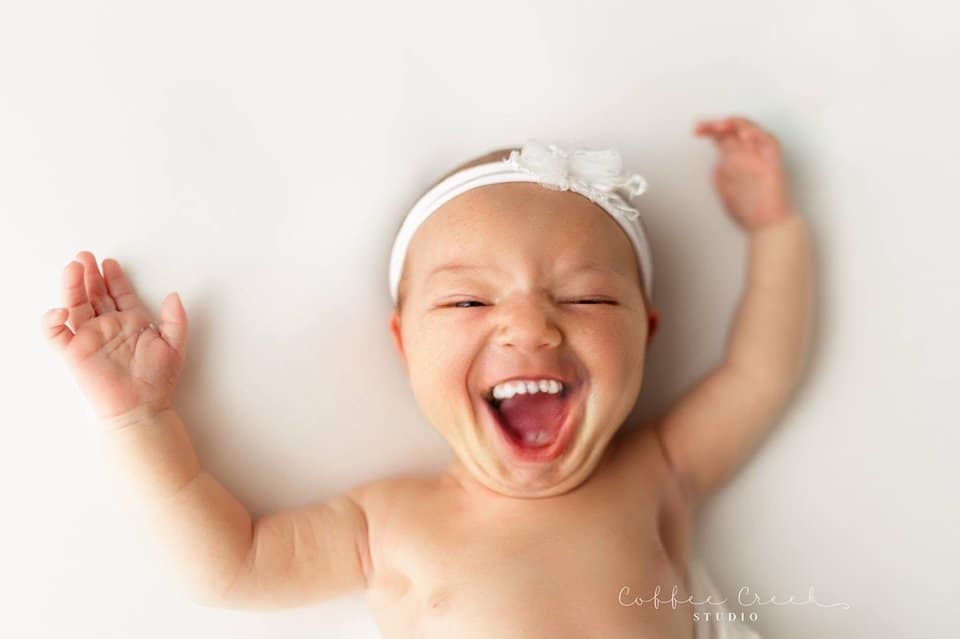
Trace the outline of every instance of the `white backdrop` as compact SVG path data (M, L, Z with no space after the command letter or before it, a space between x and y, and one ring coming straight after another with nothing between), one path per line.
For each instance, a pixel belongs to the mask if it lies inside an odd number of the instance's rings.
M715 150L690 132L696 118L740 114L754 118L781 138L799 207L810 220L816 246L818 302L814 347L806 380L778 426L746 468L710 503L698 521L696 547L729 597L743 584L762 594L847 602L852 608L761 608L758 628L771 637L946 636L960 631L951 596L958 554L957 383L958 338L957 181L958 107L956 13L944 2L613 2L527 1L366 3L110 2L18 2L0 2L0 255L5 312L0 315L5 436L0 471L5 559L0 634L19 637L376 637L361 594L291 611L264 613L209 610L186 602L156 578L156 555L138 539L105 468L91 412L62 362L41 339L40 316L58 304L61 269L82 248L120 261L155 314L165 293L179 290L192 323L187 365L175 398L203 463L256 514L320 500L377 476L442 468L451 453L418 412L388 334L387 250L403 209L429 182L469 156L531 137L616 145L651 185L641 200L654 244L662 327L652 348L639 413L661 409L718 361L741 287L746 257L744 236L726 217L709 184Z

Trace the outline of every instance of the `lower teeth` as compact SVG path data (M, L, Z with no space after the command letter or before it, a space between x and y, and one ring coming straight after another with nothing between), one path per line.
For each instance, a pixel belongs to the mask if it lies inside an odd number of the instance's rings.
M523 437L524 443L528 444L537 445L545 443L548 438L547 432L539 431L537 432L528 432L524 433Z

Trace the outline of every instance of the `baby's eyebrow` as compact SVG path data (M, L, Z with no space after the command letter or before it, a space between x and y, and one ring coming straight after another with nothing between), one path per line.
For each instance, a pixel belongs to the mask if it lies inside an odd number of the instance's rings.
M488 267L483 266L458 263L446 263L438 266L433 269L427 274L426 279L429 279L435 275L442 272L454 272L466 270L482 270L491 268L495 270L503 270L496 266Z
M428 280L435 275L442 272L455 272L469 270L495 270L503 273L504 269L495 265L485 266L479 265L465 264L457 262L443 263L431 270L424 279ZM599 263L593 262L584 262L575 264L568 268L562 270L561 275L568 275L572 273L583 271L598 271L604 273L611 274L618 277L627 277L621 271Z

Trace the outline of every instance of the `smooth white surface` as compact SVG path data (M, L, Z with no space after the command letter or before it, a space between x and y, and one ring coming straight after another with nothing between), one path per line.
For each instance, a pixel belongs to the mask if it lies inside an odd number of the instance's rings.
M0 478L5 558L0 634L22 637L375 637L360 595L283 613L211 611L186 603L155 579L151 549L139 543L104 471L92 416L61 360L40 340L39 317L59 300L61 268L82 248L121 261L155 313L164 294L179 290L192 322L187 365L176 398L203 463L256 514L329 497L367 478L443 466L450 452L419 414L387 332L386 254L401 214L431 181L468 157L533 136L615 144L651 185L641 200L654 245L662 326L650 356L640 415L661 409L718 360L739 293L746 258L744 237L726 217L708 181L715 154L709 143L690 134L695 118L739 113L756 119L781 137L800 208L812 223L818 265L819 311L809 375L776 430L746 468L702 513L696 541L717 582L731 598L743 584L763 596L804 598L812 585L820 602L848 602L851 610L765 606L757 626L766 636L947 636L956 634L957 498L958 219L957 188L958 107L956 13L947 3L703 2L434 2L358 4L194 2L0 3L0 261L4 295L0 376L5 412Z

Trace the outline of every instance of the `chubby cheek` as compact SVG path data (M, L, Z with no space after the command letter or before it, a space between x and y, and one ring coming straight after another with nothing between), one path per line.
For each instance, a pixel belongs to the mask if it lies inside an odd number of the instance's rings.
M593 393L619 417L624 416L631 410L642 382L645 351L644 328L625 322L610 322L593 330L587 331L580 335L580 343L577 348L588 370Z
M407 350L411 387L420 408L429 421L441 432L452 435L462 420L463 411L472 411L467 383L472 355L468 344L464 342L462 331L458 339L455 331L444 330L441 326L431 326L413 336Z

